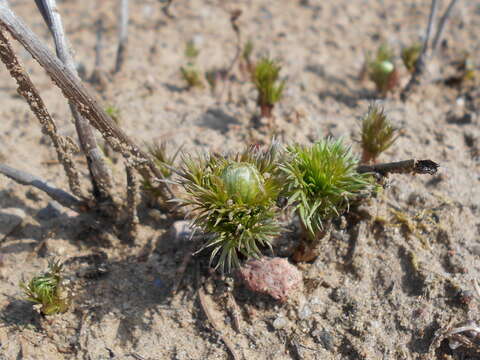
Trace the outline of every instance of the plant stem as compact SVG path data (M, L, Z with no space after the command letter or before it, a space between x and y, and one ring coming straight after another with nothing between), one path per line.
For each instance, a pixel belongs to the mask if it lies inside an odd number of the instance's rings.
M44 180L38 177L23 171L16 169L4 164L0 164L0 173L21 184L32 186L44 192L60 204L77 212L81 212L86 210L86 205L75 197L61 189L56 188L54 187Z
M116 61L115 65L114 74L120 71L124 62L125 58L128 39L128 33L129 11L128 7L129 5L129 0L120 0L120 10L119 41L117 51Z
M38 91L25 71L23 67L19 62L9 42L0 27L0 56L10 73L12 77L16 80L18 85L17 92L26 99L32 111L36 116L40 123L43 133L49 136L55 148L59 162L63 165L64 170L68 178L70 189L74 195L80 198L84 198L80 185L79 176L72 159L68 150L68 141L62 137L58 135L56 125L53 119L49 113Z
M447 21L454 7L458 1L459 0L452 0L447 8L445 12L440 19L439 22L438 26L437 31L434 37L431 48L432 54L436 51L437 46L441 38Z
M109 170L105 163L101 152L98 146L92 129L88 122L82 116L74 104L70 101L70 108L75 120L75 126L78 134L81 147L86 157L93 188L93 195L99 202L112 201L111 191L112 187L111 175ZM40 11L54 39L55 46L58 57L73 74L77 77L77 73L74 60L67 45L67 40L63 28L61 17L56 4L55 0L35 0L36 4Z
M437 0L432 0L430 12L424 41L421 53L415 65L415 68L409 81L404 90L402 91L401 96L402 101L406 101L408 98L419 86L426 68L426 62L428 46L432 28L433 22L436 16L437 10Z
M376 173L382 176L386 176L391 173L404 174L428 174L432 175L436 173L438 169L439 165L431 160L419 160L412 159L396 162L386 163L371 165L361 165L357 167L357 173Z

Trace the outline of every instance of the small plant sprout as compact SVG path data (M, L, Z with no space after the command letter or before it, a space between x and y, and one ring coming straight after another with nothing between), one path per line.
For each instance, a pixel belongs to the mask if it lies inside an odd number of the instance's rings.
M375 83L377 90L382 96L386 96L387 93L395 88L398 84L398 74L396 68L395 68L393 51L385 44L380 46L374 59L367 58L367 72L369 79Z
M375 163L378 156L392 146L398 137L396 128L394 128L384 112L383 108L376 104L371 104L362 120L361 131L361 146L363 151L362 156L362 163L367 164L371 162Z
M281 66L276 62L268 58L262 58L255 66L253 73L253 80L258 92L258 98L257 102L261 110L261 116L264 117L271 118L274 105L281 99L285 84L285 81L279 81L279 74L281 70Z
M117 107L113 106L107 106L105 109L105 111L112 119L117 125L119 124L120 116L120 111Z
M245 77L251 78L253 72L254 66L253 62L251 58L253 53L254 45L252 41L248 40L245 44L242 51L241 55L241 59L239 64L240 68L240 70Z
M160 170L164 178L167 179L171 177L172 173L171 169L181 149L181 147L171 156L167 154L167 146L165 142L155 142L151 144L147 144L147 148L148 152L152 157L155 164ZM150 178L144 177L142 182L142 186L143 190L152 195L156 199L161 198L162 190L150 182Z
M276 219L276 203L281 187L277 175L277 145L273 144L266 152L251 148L240 154L223 157L215 155L204 156L199 159L194 159L190 157L184 159L184 166L178 181L185 189L185 194L182 199L176 199L182 205L190 207L194 225L210 236L203 248L211 248L210 262L216 261L215 268L219 268L223 271L228 271L233 267L239 267L241 257L248 258L261 256L260 247L269 246L271 239L281 231Z
M401 58L404 65L409 72L409 73L413 73L414 72L416 63L420 56L422 50L422 46L420 43L416 43L412 45L404 48L403 47L401 54Z
M49 263L48 271L44 274L35 277L27 283L23 282L20 285L24 292L28 301L41 305L40 310L41 314L46 315L50 315L67 311L70 301L67 293L62 284L62 278L63 266L58 260L54 260Z
M293 210L298 216L303 234L303 240L300 247L309 248L314 252L314 248L325 234L330 220L334 217L339 215L348 208L351 201L357 199L361 194L372 190L373 180L369 174L359 174L356 170L358 162L352 153L350 148L344 145L342 140L326 139L317 142L310 146L295 145L287 147L287 156L281 167L286 176L286 191L289 204L293 206ZM312 259L317 255L313 254L311 258L308 253L307 258Z
M196 68L195 61L199 54L199 49L196 48L193 41L188 41L186 47L185 52L185 56L187 59L187 65L180 68L181 73L184 80L186 81L188 89L194 88L196 87L203 88L204 86L199 70Z

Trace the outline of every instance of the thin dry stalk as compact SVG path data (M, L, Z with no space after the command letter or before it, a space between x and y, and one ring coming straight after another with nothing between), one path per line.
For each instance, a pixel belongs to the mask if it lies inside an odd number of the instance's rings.
M119 41L117 51L114 73L118 73L121 69L125 60L128 38L128 33L129 11L128 7L129 5L129 0L120 0L120 10Z
M21 184L24 185L32 186L44 192L54 200L64 206L77 212L82 212L87 209L86 204L70 194L61 189L56 188L44 180L36 176L20 170L16 169L4 164L0 164L0 173Z
M139 202L139 184L133 166L126 162L127 190L127 236L129 240L133 242L137 236L139 220L138 215L137 209Z
M92 129L88 122L83 118L78 110L70 100L70 108L75 120L75 124L81 147L86 157L92 183L94 196L99 202L110 201L112 200L111 190L112 186L111 175L98 146ZM35 0L36 4L40 11L54 39L55 46L58 57L67 68L78 78L74 60L71 54L63 28L61 17L56 4L55 0Z
M428 174L432 175L436 173L438 169L439 165L431 160L418 160L412 159L396 162L386 163L370 165L361 165L357 167L357 173L374 173L378 174L382 176L386 176L392 173L401 174Z
M401 96L402 101L406 101L411 94L420 86L426 67L427 55L429 41L431 34L433 22L436 16L437 10L437 0L432 0L430 12L424 41L421 53L415 65L415 68L409 81L404 90L402 91Z
M0 22L12 35L38 62L42 66L58 87L62 90L65 97L71 101L85 118L98 130L113 149L121 153L125 158L130 160L133 166L141 173L156 182L164 177L159 168L154 163L150 156L142 151L115 123L99 104L94 95L88 91L75 74L61 63L40 40L12 11L5 0L0 0ZM173 194L166 183L160 182L159 187L166 204L172 198Z
M431 48L433 54L435 53L437 46L441 39L447 21L450 16L452 11L458 0L452 0L447 8L445 12L440 19L439 22L438 26L437 31L434 37Z
M79 176L71 157L70 154L68 141L58 134L56 125L53 119L49 113L39 93L22 66L19 62L2 28L0 28L0 56L2 61L6 66L11 75L16 81L18 85L17 92L25 98L31 109L39 121L44 134L49 136L55 148L59 162L62 164L68 179L70 189L74 195L80 198L84 198L80 185Z
M199 287L198 294L200 301L201 306L207 318L217 334L220 337L235 360L240 360L241 358L236 351L233 343L223 334L212 313L210 306L210 302L207 297L203 288L204 287Z
M167 4L162 8L162 10L166 16L172 19L175 18L173 14L171 14L170 9L170 7L173 2L173 0L167 0Z

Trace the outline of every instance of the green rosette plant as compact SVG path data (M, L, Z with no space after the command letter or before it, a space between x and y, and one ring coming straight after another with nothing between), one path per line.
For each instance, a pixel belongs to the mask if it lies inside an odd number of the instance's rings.
M62 283L62 278L63 266L60 261L53 261L49 262L49 267L47 272L32 279L27 283L21 281L20 286L24 292L28 301L41 305L40 312L44 315L50 315L67 311L70 303L67 293Z
M422 50L422 46L420 43L416 43L412 45L404 48L403 47L401 54L401 58L404 65L409 72L412 73L414 72L416 63L418 60L420 56Z
M293 145L286 148L287 154L281 168L286 177L286 191L288 202L292 207L293 211L298 215L304 235L304 240L308 242L315 242L321 239L325 232L327 223L334 217L339 215L349 207L350 202L357 199L360 195L370 191L374 183L369 174L359 174L356 170L358 161L351 151L350 147L345 146L341 139L337 140L329 139L321 140L309 146Z
M184 165L178 182L185 190L184 196L180 199L176 199L181 205L189 207L194 226L202 230L208 236L203 249L211 248L210 262L216 261L215 268L219 268L223 271L229 271L233 267L239 267L241 257L247 258L258 257L261 253L260 247L270 246L271 239L279 234L281 229L276 219L277 208L276 203L281 187L277 165L278 147L275 143L265 152L252 148L240 154L230 156L208 155L198 158L186 157L183 161Z

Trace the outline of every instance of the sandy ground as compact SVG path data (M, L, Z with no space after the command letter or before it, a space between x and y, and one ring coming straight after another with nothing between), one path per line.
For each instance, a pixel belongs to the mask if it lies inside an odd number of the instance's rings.
M448 62L465 50L479 60L480 3L473 1L460 1L445 32L446 47L430 64L427 84L404 104L395 93L383 101L387 114L402 131L397 143L379 159L385 161L424 157L441 163L440 173L434 177L399 175L392 178L389 189L364 207L371 217L350 231L336 229L325 243L325 250L313 264L298 264L304 275L304 292L286 305L250 292L238 283L231 290L229 276L210 275L206 285L207 295L223 336L231 341L242 359L476 359L443 343L439 349L429 348L436 330L471 319L477 322L480 299L473 297L472 279L479 278L480 226L479 146L480 142L478 90L449 88L437 80L448 76ZM101 68L107 76L102 88L95 90L105 105L120 109L120 126L138 143L166 140L171 150L183 145L185 151L234 151L254 142L267 142L272 133L251 127L253 117L258 115L255 90L235 68L236 80L216 97L207 89L186 90L179 70L186 62L184 51L186 42L192 39L200 50L196 66L203 71L228 66L235 54L235 35L230 26L228 11L242 9L239 24L243 39L253 39L255 59L265 53L281 60L287 84L285 97L275 110L275 135L283 141L308 143L327 135L342 136L358 150L359 119L375 96L373 85L357 81L367 51L374 51L383 40L397 48L422 38L430 1L395 1L245 0L241 1L175 0L170 9L174 19L163 14L161 1L133 0L127 59L123 71L111 77L117 42L117 1L62 1L58 3L75 56L89 78L94 70L96 21L103 16L105 28ZM0 232L0 359L228 359L228 352L218 333L209 325L198 300L197 289L208 273L204 255L197 256L189 263L181 289L173 294L174 275L190 245L171 237L172 218L142 203L140 233L133 246L122 243L115 235L102 232L101 223L80 219L66 209L52 210L46 195L0 176L0 211L4 219L15 214L22 220L6 237ZM0 161L40 176L65 190L68 184L53 150L23 99L16 94L15 84L2 65L0 87ZM22 296L18 283L44 270L52 256L66 260L66 275L74 292L73 305L68 313L42 319ZM76 136L66 100L26 51L14 45L64 135ZM12 7L38 35L51 44L51 39L32 1L11 1ZM120 161L111 164L118 193L124 188L124 170ZM232 297L238 306L237 316L232 311ZM85 187L88 183L86 168L82 166ZM402 68L402 85L409 79ZM443 10L448 1L440 1Z

